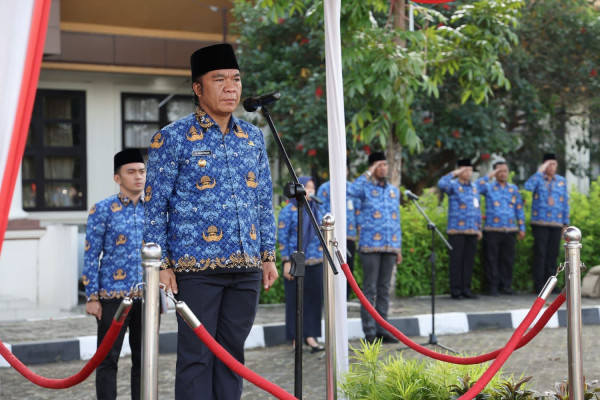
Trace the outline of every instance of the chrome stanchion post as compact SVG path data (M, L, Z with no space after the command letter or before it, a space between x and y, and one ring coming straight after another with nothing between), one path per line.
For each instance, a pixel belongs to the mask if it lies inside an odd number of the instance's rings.
M332 268L329 267L327 258L323 257L324 266L323 270L324 274L325 323L326 375L326 399L330 400L337 399L337 373L335 343L335 303L334 276ZM331 254L335 253L334 236L334 230L335 220L332 214L328 213L323 217L321 224L321 230L326 244Z
M159 276L161 260L161 249L159 245L154 243L149 243L143 246L141 255L142 259L144 287L143 296L142 348L141 367L141 398L144 400L156 400L158 397L157 385L158 381L158 357L159 317Z
M566 281L567 313L568 347L568 371L569 399L574 400L583 400L584 396L583 365L582 362L582 350L581 343L582 339L581 326L581 262L580 258L581 238L581 233L578 228L571 226L566 229L564 234L566 258L565 277Z

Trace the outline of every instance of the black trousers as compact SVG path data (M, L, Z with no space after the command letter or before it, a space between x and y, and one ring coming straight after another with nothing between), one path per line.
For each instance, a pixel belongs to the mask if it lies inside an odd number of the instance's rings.
M190 274L177 274L178 291L177 300L185 302L207 330L225 350L240 362L244 364L244 343L250 332L257 311L262 273L258 272L249 273L228 273L208 275ZM241 398L243 379L233 372L210 351L190 328L178 313L178 333L175 390L175 400L235 400Z
M305 270L303 300L303 334L304 338L311 337L317 338L321 336L321 324L323 304L323 262L315 265L306 265ZM296 280L289 281L284 278L284 283L286 307L285 311L286 327L286 339L290 341L295 339L296 315L296 290L297 284Z
M489 292L495 293L499 290L511 289L513 276L513 270L515 255L516 232L505 232L485 231L483 236L484 242L484 254L485 274Z
M532 231L534 238L534 253L533 272L534 290L538 293L542 290L548 278L556 273L557 265L557 258L559 253L562 229L562 227L555 227L532 225Z
M450 252L450 269L449 271L451 295L457 296L463 294L471 294L471 282L478 239L477 235L469 234L452 234L447 236L450 244L453 248Z
M124 323L119 335L115 341L112 348L100 365L96 368L96 392L98 400L113 400L117 398L117 383L118 361L127 328L129 329L129 342L132 354L131 353L132 362L130 382L132 400L140 399L141 352L142 342L142 306L141 301L135 300L131 309ZM121 302L120 300L101 300L102 310L102 318L97 321L97 346L100 346L112 323L115 314Z
M351 272L354 273L354 261L356 250L356 241L352 240L347 240L346 245L347 243L347 263ZM347 298L350 298L350 294L352 293L352 290L349 284L347 284Z

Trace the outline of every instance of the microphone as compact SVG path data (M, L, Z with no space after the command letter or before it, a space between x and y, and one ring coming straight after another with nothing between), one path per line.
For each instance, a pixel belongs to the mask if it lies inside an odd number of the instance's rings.
M405 196L412 200L419 200L419 197L415 194L409 190L406 190L405 192Z
M266 105L273 103L280 99L281 95L280 91L273 91L275 92L268 93L261 96L255 97L250 97L246 98L243 102L243 108L248 112L254 112L259 108Z
M322 200L315 195L313 194L312 194L308 196L318 204L323 204L323 200Z

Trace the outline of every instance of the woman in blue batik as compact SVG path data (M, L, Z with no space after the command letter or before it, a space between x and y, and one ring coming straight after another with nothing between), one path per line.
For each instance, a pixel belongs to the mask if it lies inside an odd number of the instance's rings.
M315 339L321 336L321 324L323 289L323 268L322 249L316 232L310 221L307 210L303 210L302 243L306 266L305 270L303 304L304 309L303 328L304 341L311 349L313 353L325 350L319 343ZM291 340L293 347L295 342L296 288L294 277L290 274L292 253L296 250L298 226L297 204L296 199L291 199L289 204L282 209L279 215L278 226L278 238L283 265L283 272L286 303L286 339ZM315 193L315 186L312 176L301 176L298 181L305 187L308 204L317 220L320 221L322 214L316 202L309 197Z

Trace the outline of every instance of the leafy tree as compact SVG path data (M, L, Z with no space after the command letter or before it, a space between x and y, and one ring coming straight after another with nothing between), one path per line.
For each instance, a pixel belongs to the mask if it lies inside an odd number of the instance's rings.
M420 29L413 32L404 30L399 22L404 16L394 10L402 9L404 2L397 0L347 0L342 3L341 27L343 52L345 103L348 112L351 116L349 126L355 143L375 144L387 148L392 171L392 183L399 183L399 165L402 145L412 150L421 150L422 144L413 124L414 103L417 95L438 96L440 86L451 77L455 77L461 103L465 103L470 99L477 104L487 101L496 87L510 88L499 59L517 42L513 31L521 1L488 0L460 6L447 17L432 8L417 7L417 22ZM300 16L302 30L300 40L308 34L322 35L323 15L322 3L314 0L259 0L254 2L236 1L236 10L244 10L241 14L236 13L242 26L240 44L247 60L256 59L258 64L244 67L251 73L273 67L273 63L284 65L283 59L260 55L266 48L258 46L256 38L264 31L291 16ZM300 46L289 42L289 36L277 35L279 40L272 53L287 55ZM311 83L298 78L297 72L310 58L306 57L301 65L290 66L289 74L297 85L293 87L299 91ZM325 110L312 101L306 106L307 117L325 116ZM265 88L288 81L263 74L260 78ZM315 45L316 54L323 55L323 41L319 40ZM323 82L322 70L313 82ZM314 92L316 84L307 91Z

